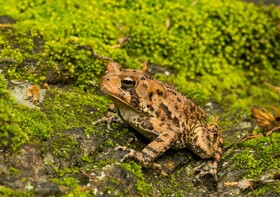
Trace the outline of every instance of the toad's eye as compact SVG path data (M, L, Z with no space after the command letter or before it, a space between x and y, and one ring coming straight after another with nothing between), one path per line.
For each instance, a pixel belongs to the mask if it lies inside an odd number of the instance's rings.
M136 84L136 82L133 78L129 77L125 77L121 79L121 88L125 90L129 90L135 88Z

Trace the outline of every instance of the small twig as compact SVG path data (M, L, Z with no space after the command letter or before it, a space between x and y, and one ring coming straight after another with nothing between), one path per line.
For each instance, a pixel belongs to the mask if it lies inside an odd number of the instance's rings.
M81 169L80 170L80 171L82 174L90 179L96 179L96 175L92 175L88 173L87 173Z
M0 58L0 61L6 62L10 62L15 63L18 61L12 58Z
M270 130L263 135L264 134L260 133L256 135L254 135L248 134L235 142L234 142L225 148L225 152L230 148L235 145L237 145L247 140L251 139L255 139L262 136L268 137L269 136L274 132L278 130L280 130L280 126L276 127Z
M226 147L224 152L225 152L230 148L235 145L237 145L245 141L250 139L254 139L259 137L263 135L260 133L256 135L247 134L246 136L245 136L241 138L235 142L234 142L228 146Z
M250 188L252 190L267 183L279 182L280 180L275 179L277 180L272 179L268 180L261 180L263 179L258 180L248 179L244 178L244 179L237 182L224 182L224 186L237 187L244 190Z
M91 51L93 56L98 57L96 58L107 60L111 60L112 62L113 59L109 57L103 56L98 54L92 49Z
M274 132L278 130L280 130L280 126L279 126L277 127L276 127L269 131L265 133L266 138L268 136L269 136Z
M12 28L14 27L10 24L0 24L0 28Z

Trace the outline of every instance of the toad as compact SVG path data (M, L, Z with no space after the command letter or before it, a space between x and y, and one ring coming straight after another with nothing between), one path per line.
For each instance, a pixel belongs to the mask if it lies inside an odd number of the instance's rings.
M221 160L223 139L219 128L215 122L211 122L208 126L205 119L205 112L185 96L176 91L173 87L160 81L156 80L151 77L144 71L140 70L124 69L116 62L109 62L106 67L106 72L99 83L100 89L111 98L114 103L117 114L124 123L128 124L151 141L141 152L133 149L122 146L115 148L126 152L121 161L131 158L139 162L143 167L154 168L161 168L160 164L155 163L155 159L161 155L169 149L180 149L187 148L203 159L200 165L194 169L199 172L199 177L203 176L207 174L212 174L216 179L217 175L218 162Z

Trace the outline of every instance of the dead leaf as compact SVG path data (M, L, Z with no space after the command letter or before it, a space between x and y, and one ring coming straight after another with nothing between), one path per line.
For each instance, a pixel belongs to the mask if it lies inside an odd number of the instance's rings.
M280 87L271 85L270 83L266 82L264 82L264 86L265 85L270 88L277 93L280 94Z
M46 83L44 83L43 86L44 89L50 89L49 85Z
M40 95L40 87L37 85L33 85L29 87L26 90L26 100L31 99L29 98L33 98L33 102L34 104L38 104Z
M275 123L276 119L275 119L274 115L267 110L263 108L253 108L252 110L252 114L253 116L256 120L259 127L266 129L272 129L276 126Z

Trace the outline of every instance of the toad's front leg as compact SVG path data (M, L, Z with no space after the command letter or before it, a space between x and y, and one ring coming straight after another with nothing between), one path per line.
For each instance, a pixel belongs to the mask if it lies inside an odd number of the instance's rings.
M152 168L161 170L161 165L154 162L153 161L159 156L168 150L177 139L177 136L175 132L165 131L167 132L163 132L143 149L142 152L136 151L132 149L126 147L120 146L115 149L119 150L128 151L121 160L122 161L131 158L137 161L144 167L148 168Z
M95 126L101 123L107 123L107 129L110 130L111 130L111 123L115 122L119 123L123 123L123 121L120 117L116 111L114 104L111 104L109 107L108 111L105 116L93 122L92 124Z

